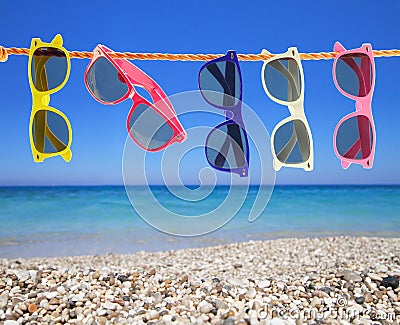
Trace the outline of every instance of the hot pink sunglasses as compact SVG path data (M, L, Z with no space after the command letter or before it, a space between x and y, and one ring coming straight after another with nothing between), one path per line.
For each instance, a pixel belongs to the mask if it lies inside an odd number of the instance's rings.
M103 104L112 105L122 102L128 98L132 99L133 104L128 115L126 125L130 136L140 147L148 151L159 151L176 142L183 142L187 137L186 133L178 119L175 111L170 101L162 89L158 86L156 82L141 70L125 59L114 59L109 55L114 52L100 43L93 51L93 56L85 72L84 78L87 89L96 100ZM143 88L149 93L152 99L153 104L137 93L135 86Z
M363 44L360 48L352 50L347 50L337 41L334 46L334 51L341 53L335 57L333 68L333 76L334 82L338 90L344 95L356 101L356 111L346 116L340 120L335 129L333 140L334 150L337 157L341 160L341 164L344 169L347 169L351 163L361 164L364 168L372 168L374 157L376 139L374 122L372 116L371 103L373 94L375 78L375 66L371 44Z

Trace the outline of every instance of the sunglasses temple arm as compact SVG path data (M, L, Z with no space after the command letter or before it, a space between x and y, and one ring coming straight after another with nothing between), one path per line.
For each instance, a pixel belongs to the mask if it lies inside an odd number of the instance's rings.
M225 163L227 155L230 145L229 137L227 135L222 146L215 159L214 164L215 166L219 167L223 167Z
M229 95L231 96L224 96L223 104L225 108L226 107L235 106L235 100L233 96L234 96L235 92L235 65L233 64L228 64L227 62L225 72L225 78L224 78L227 82L230 93L226 94L226 91L224 91L225 95Z
M169 100L167 96L161 89L155 81L153 80L142 71L129 62L124 59L115 59L114 62L124 71L128 74L127 76L133 85L141 86L149 92L152 97L152 94L156 94L157 98L152 99L156 102L163 101L167 103L169 110L173 107Z
M277 155L278 160L285 163L292 151L296 143L297 137L296 133L295 135L295 130L294 130L290 139L287 143L281 150Z
M365 80L363 73L360 68L356 62L353 58L345 57L343 57L342 60L356 73L359 83L359 96L365 96L362 94L367 94L367 89L365 86L366 81Z
M141 86L150 92L151 97L152 95L152 91L160 87L148 76L144 72L137 68L132 64L124 59L114 59L114 61L120 69L126 73L129 80L133 86ZM153 98L154 102L157 102L164 99L162 98L167 96L166 95L162 96L157 92L155 92L159 98Z
M47 121L46 122L47 116L47 112L43 110L37 111L34 117L34 125L35 145L36 149L40 152L44 152L45 142L45 129ZM45 89L44 84L47 84L47 78L46 73L45 64L48 59L34 56L35 78L35 86L37 89L42 91L48 89Z
M40 152L44 152L45 142L45 134L46 116L47 112L43 110L39 110L41 111L37 111L34 117L34 132L35 146L36 150Z
M227 125L228 129L228 134L230 138L234 140L234 143L231 142L232 144L234 154L236 162L237 162L237 166L244 166L246 162L245 159L245 154L243 148L243 144L241 135L240 130L240 126L237 124L229 124Z
M293 60L289 60L288 63L288 70L293 79L295 86L294 90L297 92L293 95L293 89L290 88L292 87L289 87L290 83L288 85L288 99L289 101L293 101L295 99L299 98L300 92L300 87L299 74L299 70L297 62Z
M361 150L363 159L367 158L370 152L370 130L369 123L363 119L359 115L358 118L358 123L359 137L350 148L344 155L344 157L354 159L357 155L360 150Z
M147 90L150 94L153 100L158 105L154 105L159 111L160 115L165 115L166 119L171 121L178 129L183 129L183 128L178 120L173 118L176 117L176 113L173 108L172 104L166 95L157 84L141 71L136 69L131 63L126 61L123 59L117 59L113 61L115 61L121 70L127 72L127 77L133 86L139 84ZM140 80L133 78L132 75L137 75L137 72L141 74ZM152 84L146 83L144 79L149 80ZM173 114L166 114L165 112L171 113ZM173 122L176 120L178 122ZM160 113L164 110L163 113Z
M360 116L358 116L358 126L360 138L361 146L360 144L362 154L362 158L364 159L368 157L370 152L370 125L368 121Z
M369 59L369 56L368 58L363 56L361 59L361 71L363 76L364 86L366 90L365 94L369 93L370 89L372 85L371 78L371 64L372 64Z
M55 149L59 152L65 149L67 145L68 144L65 144L60 140L58 138L50 129L48 126L47 121L46 123L45 130L45 134Z
M225 95L232 95L229 87L222 73L216 64L212 64L207 66L206 67L206 68L215 78L222 87L223 87ZM226 96L224 96L225 99Z
M216 156L214 164L217 166L221 167L224 165L231 143L233 149L234 155L238 166L242 166L246 163L243 148L243 144L239 128L241 127L236 123L234 124L227 124L227 134L224 142L217 156Z
M244 157L243 144L240 130L240 126L237 124L227 124L228 131L228 135L236 142L232 143L231 141L236 162L236 166L244 166L246 162ZM235 64L226 64L225 75L225 79L228 83L228 87L230 91L230 95L235 95ZM229 96L224 96L224 106L235 106L235 97Z
M343 156L343 157L353 159L356 157L361 148L361 142L359 138L358 138L350 148Z
M115 59L113 60L118 66L118 67L130 76L130 79L134 81L134 83L139 84L146 88L153 89L154 87L154 81L142 71L134 66L133 64L128 61L124 59Z
M170 111L173 106L168 97L162 90L160 94L159 91L160 88L155 88L153 89L155 93L156 93L160 100L166 103L170 108ZM173 108L172 111L174 111Z
M40 91L45 91L49 90L48 87L48 82L47 78L46 67L45 65L49 59L49 57L34 57L35 75L35 87Z
M300 152L304 163L306 161L306 157L310 155L306 155L306 148L309 147L309 142L305 139L308 139L308 137L299 137L299 127L298 122L297 124L295 120L294 123L294 127L296 135L297 140L299 144Z
M280 61L276 60L275 61L271 61L269 64L284 76L288 81L288 91L290 91L290 89L295 89L297 92L297 98L299 93L299 92L296 86L296 83L293 77L293 76Z

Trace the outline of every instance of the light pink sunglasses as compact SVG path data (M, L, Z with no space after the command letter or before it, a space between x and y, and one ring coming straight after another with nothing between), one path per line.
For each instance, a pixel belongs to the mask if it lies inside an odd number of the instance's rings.
M356 101L356 111L347 115L339 121L334 131L333 144L336 156L341 160L341 164L344 169L347 169L351 163L361 164L364 168L372 168L374 157L376 138L374 122L372 116L371 103L373 94L375 79L375 66L371 44L363 44L360 48L352 50L347 50L337 41L334 46L334 51L341 53L336 56L333 67L333 76L334 82L338 90L344 95Z

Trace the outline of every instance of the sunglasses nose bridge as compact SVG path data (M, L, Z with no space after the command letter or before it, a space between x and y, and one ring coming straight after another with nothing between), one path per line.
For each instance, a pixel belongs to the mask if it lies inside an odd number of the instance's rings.
M356 111L361 111L363 108L363 103L360 101L356 101Z
M134 103L135 101L135 97L139 96L138 95L134 87L132 87L132 88L129 94L128 93L128 98L130 98Z
M295 107L295 106L288 105L287 107L288 107L290 114L293 117L301 117L305 116L304 111L304 110L303 106L300 105Z
M227 119L233 119L235 115L234 112L233 112L230 110L225 110L225 115Z
M242 110L240 104L239 106L233 107L225 110L225 114L226 118L231 119L237 120L242 122L243 121L242 114Z
M49 105L50 101L50 95L46 95L42 97L42 105L47 106Z

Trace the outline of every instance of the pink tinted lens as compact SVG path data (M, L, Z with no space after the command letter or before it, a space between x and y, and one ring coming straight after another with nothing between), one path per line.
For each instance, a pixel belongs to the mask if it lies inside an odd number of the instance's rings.
M374 141L371 123L367 117L363 115L357 115L347 119L341 123L338 129L336 137L336 145L338 152L342 157L359 160L368 158L371 152L372 146Z
M353 96L360 97L364 97L368 95L371 89L373 77L372 66L371 61L368 55L361 53L356 53L352 54L346 54L340 57L337 62L336 67L336 79L340 88L346 93Z

